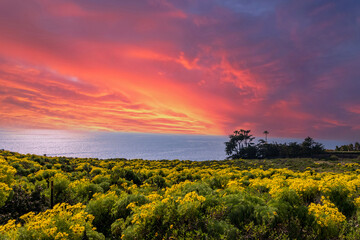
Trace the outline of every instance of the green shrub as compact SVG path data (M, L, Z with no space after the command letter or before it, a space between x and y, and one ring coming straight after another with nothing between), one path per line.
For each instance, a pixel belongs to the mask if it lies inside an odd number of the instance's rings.
M353 201L350 197L350 192L345 186L337 185L338 186L333 186L328 194L331 202L334 203L341 213L342 212L348 219L351 218L356 212L356 206L355 206Z
M137 194L131 194L129 195L124 195L115 203L113 208L112 211L113 216L117 219L121 218L126 219L130 214L132 210L129 208L128 207L130 203L134 203L138 206L142 206L141 205L151 202L143 195Z
M97 194L91 199L87 205L86 210L88 213L92 214L95 218L93 222L93 224L97 229L98 231L102 233L107 237L109 237L111 233L111 225L116 219L114 215L112 214L112 210L116 202L119 198L115 193L116 192L109 192L106 194Z

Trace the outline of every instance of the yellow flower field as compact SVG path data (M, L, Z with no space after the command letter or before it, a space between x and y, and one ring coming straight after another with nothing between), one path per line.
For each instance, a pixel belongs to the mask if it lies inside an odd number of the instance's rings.
M360 208L360 166L357 159L351 160L280 159L268 160L234 160L197 162L172 160L154 161L113 159L109 160L83 159L29 155L0 151L0 239L192 239L358 239L360 235L358 228Z

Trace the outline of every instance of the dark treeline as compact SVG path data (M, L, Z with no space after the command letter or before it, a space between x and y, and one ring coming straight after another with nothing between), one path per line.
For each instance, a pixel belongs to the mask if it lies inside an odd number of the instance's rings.
M293 142L287 143L269 143L265 140L261 139L257 144L253 143L254 137L250 134L250 130L244 130L240 129L242 130L236 131L228 137L231 139L227 142L225 142L226 147L225 151L229 159L236 159L240 158L247 159L279 158L309 157L320 154L326 152L323 144L316 142L310 137L305 138L302 143Z
M354 143L356 144L352 144L352 143L347 145L343 145L339 147L337 146L336 145L335 151L360 151L360 143L358 142Z

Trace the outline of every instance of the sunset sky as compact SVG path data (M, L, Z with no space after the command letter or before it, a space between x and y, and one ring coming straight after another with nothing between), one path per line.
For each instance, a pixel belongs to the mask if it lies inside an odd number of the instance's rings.
M198 134L226 135L239 128L250 129L259 136L264 130L268 130L272 136L301 138L309 135L316 138L360 140L360 0L326 1L307 0L289 1L265 0L261 1L241 0L144 0L140 1L98 0L0 0L0 129L53 129Z

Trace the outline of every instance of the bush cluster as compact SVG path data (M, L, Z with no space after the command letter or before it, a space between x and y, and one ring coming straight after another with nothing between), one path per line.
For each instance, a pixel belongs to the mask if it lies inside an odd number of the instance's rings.
M225 149L228 159L237 159L241 158L244 159L287 158L312 157L326 152L325 151L323 144L316 142L310 137L305 138L302 143L293 142L287 143L269 143L261 138L258 144L252 143L255 138L250 135L250 130L242 130L236 131L231 135L229 135L229 141L225 143L226 147Z

